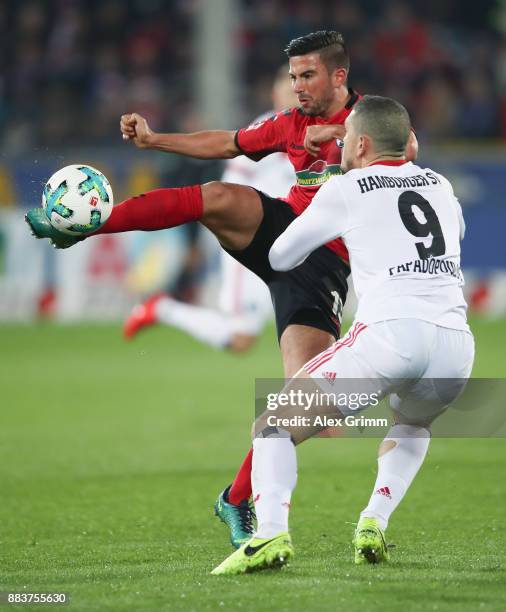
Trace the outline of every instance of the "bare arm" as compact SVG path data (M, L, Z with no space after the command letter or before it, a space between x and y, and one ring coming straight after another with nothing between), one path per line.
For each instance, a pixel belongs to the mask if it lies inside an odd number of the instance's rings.
M131 140L138 148L150 149L179 154L200 159L228 159L242 154L235 143L235 131L218 130L197 132L188 134L164 134L153 132L150 128L145 118L138 114L132 113L121 117L120 127L124 140Z

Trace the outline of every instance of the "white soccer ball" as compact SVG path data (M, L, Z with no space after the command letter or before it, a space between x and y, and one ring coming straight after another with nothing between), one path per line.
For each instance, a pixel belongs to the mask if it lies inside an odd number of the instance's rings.
M107 220L112 212L113 204L113 194L109 181L101 172L90 166L82 164L77 164L64 167L51 176L45 185L42 197L42 204L52 226L65 233L73 235L80 235L89 233L99 229Z

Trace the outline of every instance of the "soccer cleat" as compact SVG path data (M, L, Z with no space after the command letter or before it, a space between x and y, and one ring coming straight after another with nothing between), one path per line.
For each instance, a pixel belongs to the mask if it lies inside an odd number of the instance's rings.
M39 239L48 238L53 246L58 249L64 249L69 247L84 239L84 236L74 236L61 232L52 226L43 208L39 207L31 210L25 215L25 220L30 228L32 235Z
M224 523L230 528L230 540L233 547L237 549L250 540L254 533L253 521L255 517L254 511L248 500L243 500L239 505L235 505L228 502L227 498L230 486L219 495L214 505L214 513Z
M355 549L355 564L374 564L387 561L389 560L389 553L382 529L380 528L376 519L364 517L360 519L355 531L353 542Z
M285 532L278 535L273 538L265 539L261 539L253 537L228 557L210 573L214 575L235 575L258 571L273 568L278 568L288 563L294 554L294 550L289 533Z
M128 340L133 338L137 333L146 327L156 324L158 321L156 314L156 304L166 296L161 295L157 295L150 298L143 303L134 307L131 313L125 321L123 329L124 338Z

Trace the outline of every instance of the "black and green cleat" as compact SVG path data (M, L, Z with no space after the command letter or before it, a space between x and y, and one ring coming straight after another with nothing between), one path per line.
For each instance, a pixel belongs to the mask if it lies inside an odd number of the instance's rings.
M83 240L86 236L73 236L60 231L52 226L43 208L39 207L30 210L25 216L25 220L30 228L32 235L39 239L48 238L51 244L58 249L64 249L70 247Z
M214 505L214 510L215 514L230 530L230 540L233 547L237 549L250 539L254 533L254 528L253 521L255 517L254 511L250 503L246 499L238 505L231 504L227 498L230 485L219 495Z

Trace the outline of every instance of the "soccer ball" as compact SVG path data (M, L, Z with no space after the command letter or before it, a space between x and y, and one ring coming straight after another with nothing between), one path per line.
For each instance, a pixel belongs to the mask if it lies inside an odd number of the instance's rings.
M77 164L64 167L51 176L44 188L42 198L42 205L50 222L53 227L67 234L78 236L98 230L107 220L111 213L113 205L113 193L109 182L105 176L99 171L90 166Z

